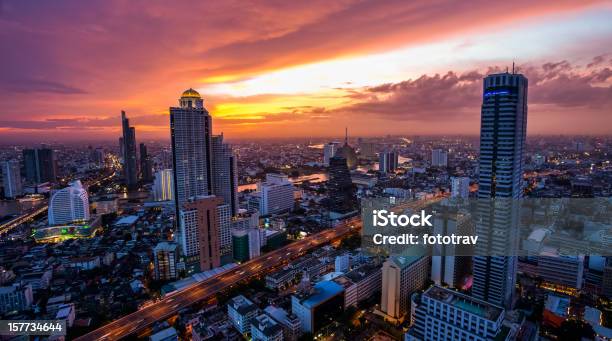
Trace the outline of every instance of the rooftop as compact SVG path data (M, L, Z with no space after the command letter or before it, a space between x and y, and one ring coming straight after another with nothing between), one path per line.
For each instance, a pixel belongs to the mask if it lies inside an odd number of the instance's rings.
M301 304L306 307L311 309L325 302L339 294L343 292L344 290L342 286L332 281L321 281L314 285L313 292L301 301Z
M500 315L504 310L502 308L460 293L449 289L442 288L437 286L433 286L423 293L423 295L436 300L453 306L459 309L492 321L497 321Z

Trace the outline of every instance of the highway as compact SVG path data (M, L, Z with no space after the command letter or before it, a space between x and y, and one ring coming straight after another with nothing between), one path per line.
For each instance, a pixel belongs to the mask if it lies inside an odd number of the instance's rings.
M200 301L204 300L217 293L224 291L240 281L246 280L255 276L265 274L317 247L359 231L361 227L361 217L355 217L342 223L337 226L312 235L283 247L241 264L234 268L218 275L193 285L180 291L169 294L159 301L142 308L135 312L120 318L76 339L80 341L93 340L117 340L143 330L154 323L171 317L180 310ZM419 209L441 199L437 198L432 200L416 201L404 207L408 208Z

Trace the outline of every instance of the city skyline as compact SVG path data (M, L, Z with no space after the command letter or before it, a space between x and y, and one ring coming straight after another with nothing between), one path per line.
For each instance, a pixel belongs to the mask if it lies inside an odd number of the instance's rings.
M175 101L175 94L191 86L200 92L216 124L215 135L224 132L229 139L341 136L340 126L349 126L352 137L396 134L440 135L445 134L478 135L480 85L485 75L511 67L514 60L519 71L531 80L529 134L608 134L612 118L609 112L611 98L612 56L606 48L612 41L612 29L606 21L612 10L608 2L573 2L478 5L426 4L314 4L307 8L293 3L280 10L263 2L246 9L230 3L211 6L191 4L190 15L178 8L156 4L131 7L110 1L84 7L69 3L35 5L2 2L1 13L2 40L14 47L2 56L0 85L4 107L0 115L0 142L110 140L119 135L120 119L117 113L127 110L141 140L169 140L167 103ZM212 23L202 23L199 13L218 16ZM36 11L45 11L44 20L32 20ZM90 12L100 11L105 19L93 19ZM144 24L153 34L144 38L142 28Z

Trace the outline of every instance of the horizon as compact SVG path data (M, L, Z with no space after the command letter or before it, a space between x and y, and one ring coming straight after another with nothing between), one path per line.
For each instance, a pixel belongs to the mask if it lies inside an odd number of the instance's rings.
M283 138L320 138L341 135L341 127L348 126L352 136L478 134L483 76L511 69L513 65L529 79L528 135L610 135L612 98L612 25L608 25L612 5L606 1L521 3L517 4L342 3L286 4L279 8L264 2L245 8L229 3L174 6L167 4L126 5L114 1L97 2L84 6L71 1L60 3L0 3L0 38L9 49L0 58L0 98L4 104L0 117L0 142L41 140L74 141L111 141L120 136L120 112L125 109L139 140L166 140L170 137L168 108L176 105L181 92L190 87L200 92L215 124L215 135L223 131L228 140ZM211 13L216 19L204 23L198 13ZM181 8L191 6L188 14Z

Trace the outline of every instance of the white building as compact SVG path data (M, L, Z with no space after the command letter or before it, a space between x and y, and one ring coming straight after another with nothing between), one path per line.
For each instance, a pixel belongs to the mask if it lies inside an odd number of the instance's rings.
M469 197L470 187L470 181L469 177L451 177L451 197L456 198L466 199Z
M155 280L169 280L177 278L177 271L176 264L178 260L178 245L174 243L164 242L159 242L155 247L153 251L154 255L154 262Z
M374 265L366 264L345 274L344 276L339 277L334 280L338 283L343 285L345 289L345 309L351 306L355 306L356 307L359 302L371 297L375 293L382 290L382 271L380 266Z
M259 212L263 215L275 214L288 211L292 209L294 204L294 193L293 184L288 179L287 175L277 174L266 174L266 181L258 183L258 191L260 194Z
M348 272L350 267L350 256L347 252L346 254L345 254L335 257L334 267L334 271L339 272Z
M242 295L239 295L229 300L228 305L228 315L230 320L232 324L241 334L246 335L251 332L251 326L252 322L258 314L259 310L255 304L251 301Z
M4 191L4 196L7 198L14 198L23 194L23 189L21 180L20 169L20 163L16 160L11 160L2 162L2 171Z
M446 150L438 149L433 149L432 152L432 157L431 166L436 167L446 167L448 164L448 153Z
M413 304L418 306L414 310L414 324L405 336L405 341L430 341L463 340L483 341L492 340L508 340L512 339L509 328L504 328L502 324L504 320L505 312L502 308L464 294L437 286L433 286L412 300Z
M12 286L0 287L0 313L2 314L13 311L18 311L25 310L30 308L33 302L33 298L32 287L29 285L15 284Z
M301 325L300 321L296 315L289 313L283 309L271 305L263 309L265 313L272 318L277 322L283 327L283 334L284 340L291 341L297 341L302 334L301 329Z
M174 200L174 194L173 173L172 169L164 169L156 172L153 185L153 193L155 201L165 201Z
M428 256L393 256L383 263L382 272L382 284L381 311L385 313L389 318L401 320L408 312L410 297L415 291L423 289L428 279L430 259Z
M330 142L324 145L323 154L323 162L324 166L329 166L329 162L330 158L334 157L339 147L339 143L337 142Z
M70 223L76 221L86 221L90 219L89 202L87 191L83 187L80 181L77 180L70 183L69 187L64 188L54 193L51 198L49 205L48 214L49 225L58 225Z
M283 341L283 329L281 325L272 318L265 314L261 314L253 319L251 323L251 336L252 340L261 341Z

